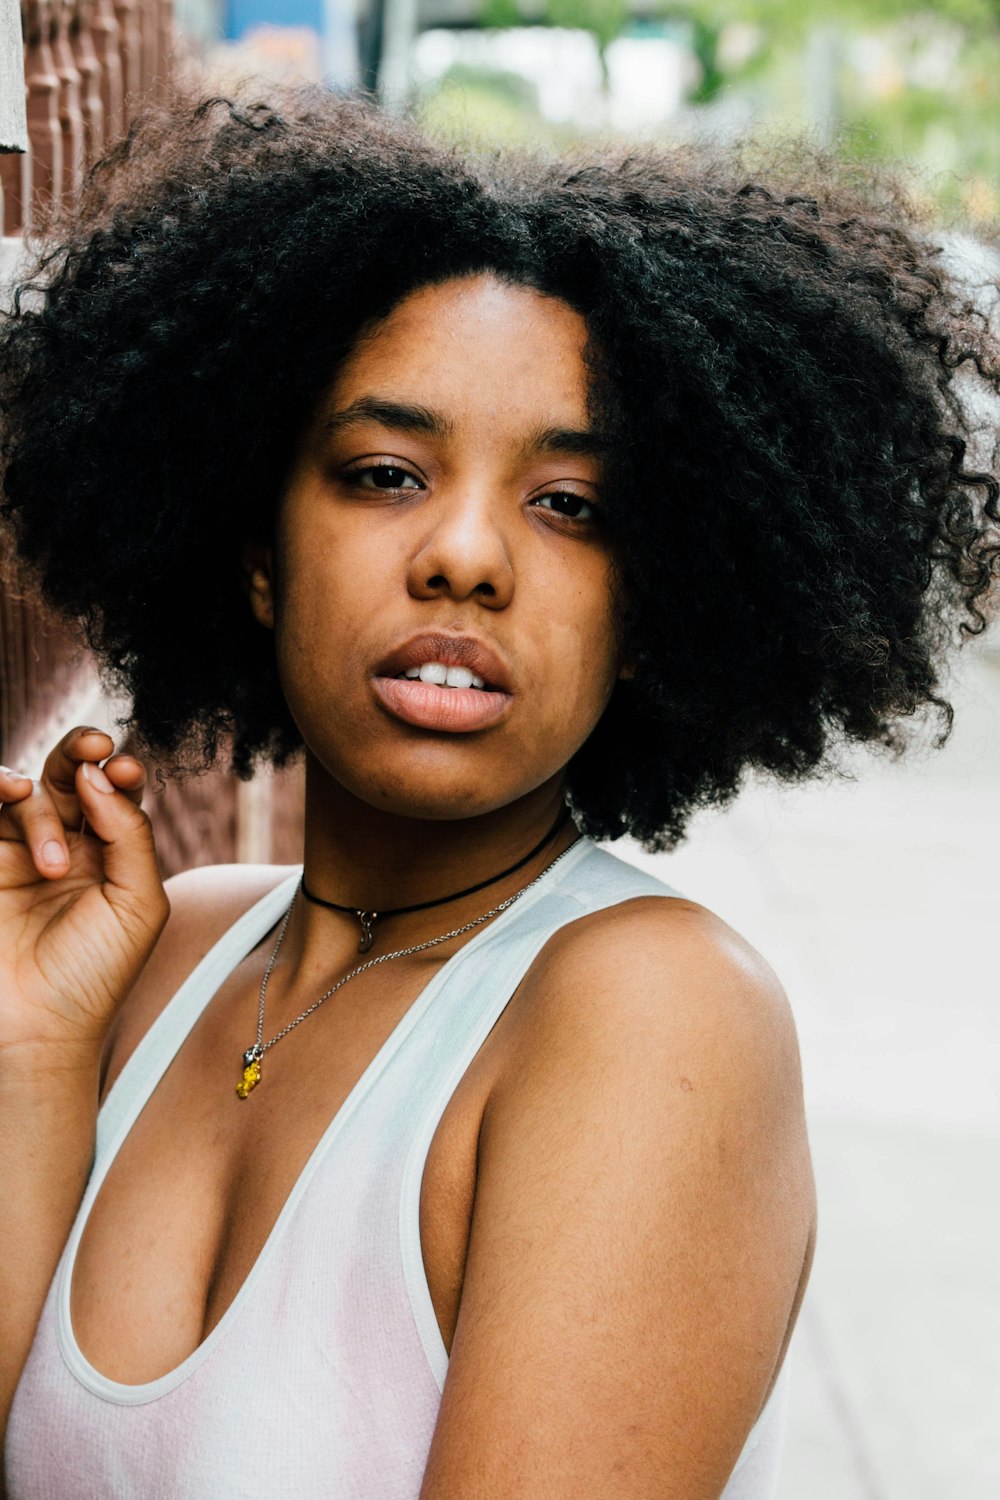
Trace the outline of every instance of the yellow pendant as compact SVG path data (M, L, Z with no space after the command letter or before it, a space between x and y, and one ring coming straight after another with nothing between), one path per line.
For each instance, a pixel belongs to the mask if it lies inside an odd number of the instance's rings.
M248 1095L259 1083L261 1074L261 1055L255 1047L245 1051L243 1058L244 1066L242 1079L236 1086L236 1092L239 1098L246 1099Z

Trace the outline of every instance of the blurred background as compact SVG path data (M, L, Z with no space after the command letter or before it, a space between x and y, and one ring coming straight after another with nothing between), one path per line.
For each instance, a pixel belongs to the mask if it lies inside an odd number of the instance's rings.
M820 1206L820 1246L792 1352L793 1381L780 1500L981 1500L1000 1495L1000 960L1000 628L993 626L957 656L950 685L957 726L946 749L931 751L928 733L904 762L852 755L840 780L789 791L751 780L731 810L701 817L677 854L653 857L625 844L615 849L727 918L767 956L785 983L798 1019ZM22 0L28 152L0 157L0 286L16 277L21 235L41 206L73 193L86 166L146 103L196 74L213 90L249 76L373 90L393 109L411 109L433 133L482 145L558 146L583 137L679 142L695 137L780 139L803 131L856 162L883 162L901 175L964 262L996 280L1000 182L1000 0L874 0L806 5L799 0L297 0L39 0ZM37 775L49 745L76 722L113 726L125 707L108 698L81 646L47 615L8 560L0 590L0 761ZM237 782L221 771L155 788L147 798L165 874L198 863L238 860L296 863L301 853L301 772Z

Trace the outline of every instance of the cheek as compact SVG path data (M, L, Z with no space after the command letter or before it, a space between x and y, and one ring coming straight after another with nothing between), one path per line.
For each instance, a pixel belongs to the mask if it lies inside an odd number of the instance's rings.
M356 628L365 622L385 599L392 576L399 576L402 561L392 556L392 546L385 537L373 538L372 527L359 518L340 518L336 526L320 501L307 493L305 505L289 509L281 551L283 587L281 602L290 629L300 633L318 630L339 635L343 642L354 641Z
M277 658L286 694L291 697L305 689L311 697L335 694L360 650L366 620L369 626L379 596L373 578L369 576L371 548L352 558L346 549L326 538L311 536L308 541L284 552L275 628Z
M552 599L547 617L544 652L548 662L552 710L561 717L567 731L587 734L602 713L612 692L618 673L618 648L609 582L603 569Z

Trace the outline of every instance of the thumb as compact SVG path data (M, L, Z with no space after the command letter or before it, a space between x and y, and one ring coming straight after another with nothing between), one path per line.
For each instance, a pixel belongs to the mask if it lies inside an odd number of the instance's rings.
M103 894L127 927L133 927L138 917L143 925L154 925L162 921L167 902L157 862L154 837L148 816L124 793L116 789L100 767L92 762L83 762L77 769L77 791L89 830L102 842L104 869Z

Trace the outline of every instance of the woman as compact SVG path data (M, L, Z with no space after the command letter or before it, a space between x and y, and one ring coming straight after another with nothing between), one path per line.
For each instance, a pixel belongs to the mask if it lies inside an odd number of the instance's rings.
M40 779L0 778L0 1116L8 1175L2 1297L7 1496L223 1496L755 1500L774 1493L788 1343L809 1272L816 1223L794 1027L783 990L764 960L716 916L593 844L627 834L670 848L697 807L725 803L751 766L795 781L826 767L843 739L898 744L894 721L940 699L936 663L959 623L975 630L996 558L997 484L963 468L964 415L949 382L963 358L989 376L992 351L904 211L841 188L748 182L736 165L680 153L565 163L463 161L360 104L299 92L272 107L182 103L140 129L92 176L85 201L2 329L5 511L52 604L85 626L151 757L171 768L213 761L228 737L237 774L305 753L303 867L208 867L161 882L141 799L145 770L102 730L81 725L53 748Z

